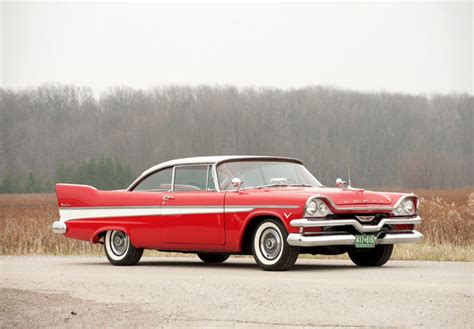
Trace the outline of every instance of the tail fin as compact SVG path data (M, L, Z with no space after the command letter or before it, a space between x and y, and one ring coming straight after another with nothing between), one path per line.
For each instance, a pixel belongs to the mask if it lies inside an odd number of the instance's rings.
M58 183L56 186L56 193L57 197L58 207L78 207L85 206L90 204L90 200L93 199L97 191L97 189L91 186L85 185L66 184Z

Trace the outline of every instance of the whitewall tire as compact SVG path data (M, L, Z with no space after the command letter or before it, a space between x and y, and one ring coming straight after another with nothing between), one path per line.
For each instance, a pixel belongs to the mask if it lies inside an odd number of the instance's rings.
M287 238L288 234L283 224L279 221L275 219L266 219L257 225L257 226L252 237L252 253L257 263L262 269L272 271L282 271L290 269L294 264L298 258L299 248L291 246L287 243Z
M143 249L137 249L131 244L129 236L125 232L117 230L112 230L106 232L104 243L104 249L107 257L110 263L114 265L135 265L141 258L143 253Z

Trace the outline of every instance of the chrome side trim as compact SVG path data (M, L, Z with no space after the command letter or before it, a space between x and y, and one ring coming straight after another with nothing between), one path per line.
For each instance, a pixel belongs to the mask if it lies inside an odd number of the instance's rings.
M225 209L230 209L244 207L250 207L254 209L260 208L267 209L295 209L300 208L300 206L294 205L240 205L238 206L226 206Z
M293 233L288 235L287 240L288 244L292 246L307 247L323 246L354 245L355 243L355 236L351 234L338 235L310 236L305 236L301 234ZM419 232L414 230L409 233L388 233L382 238L376 238L376 243L381 245L385 244L408 243L416 242L422 239L423 235Z
M52 223L52 229L53 233L62 234L66 233L67 231L67 227L65 223L64 222L56 221Z
M70 220L97 218L141 217L146 216L160 216L179 215L233 213L249 212L255 209L291 209L298 208L298 206L292 205L242 205L238 206L230 206L226 207L220 206L161 206L145 206L123 207L93 207L71 208L60 208L59 210L61 222L66 222Z
M422 218L418 216L411 218L386 218L381 220L378 225L364 225L353 219L320 220L296 219L291 221L290 225L294 227L324 227L345 226L349 225L354 227L358 231L363 233L368 232L377 232L381 230L384 225L409 224L417 224L421 223Z

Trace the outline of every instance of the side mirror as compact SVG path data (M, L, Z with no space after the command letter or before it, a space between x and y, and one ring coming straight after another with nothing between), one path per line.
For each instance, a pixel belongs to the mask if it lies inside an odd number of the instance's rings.
M237 193L238 192L240 191L240 188L243 182L238 178L236 177L232 179L232 184L234 187Z
M341 188L346 188L347 186L347 182L342 180L341 178L337 178L336 181L336 187Z

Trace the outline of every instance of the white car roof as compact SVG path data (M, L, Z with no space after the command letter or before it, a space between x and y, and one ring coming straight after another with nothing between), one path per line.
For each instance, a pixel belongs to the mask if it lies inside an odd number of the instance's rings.
M210 156L192 157L177 159L172 160L160 163L144 171L130 186L131 188L135 183L151 173L157 171L161 169L178 165L197 164L213 164L224 161L231 160L240 160L238 159L247 160L257 159L266 160L279 160L295 162L303 164L301 160L295 158L272 156L266 156L244 155L227 155L223 156Z

